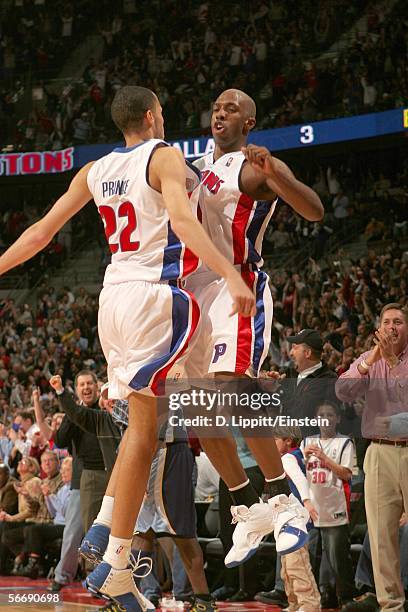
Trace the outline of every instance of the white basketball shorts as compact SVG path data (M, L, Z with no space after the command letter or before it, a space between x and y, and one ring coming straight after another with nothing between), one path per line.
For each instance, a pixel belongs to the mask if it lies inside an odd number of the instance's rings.
M225 372L257 377L270 345L273 305L267 274L258 270L252 270L248 264L241 267L242 277L256 295L256 315L252 317L244 317L236 314L231 317L232 301L225 280L216 276L211 272L197 272L187 279L186 286L195 296L199 304L201 315L197 339L186 361L187 376L192 380L204 377L209 373Z
M194 338L200 316L198 305L194 297L184 290L166 283L154 283L142 281L133 281L114 285L107 285L102 289L99 300L98 324L100 341L108 366L109 397L115 399L125 399L134 391L155 395L164 395L165 380L176 380L184 376L184 363Z

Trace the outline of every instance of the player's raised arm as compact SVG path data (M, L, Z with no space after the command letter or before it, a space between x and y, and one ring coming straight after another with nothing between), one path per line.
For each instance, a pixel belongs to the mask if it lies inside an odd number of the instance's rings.
M168 211L172 228L179 238L183 242L216 273L226 279L228 287L234 302L233 313L238 312L245 316L254 316L256 311L254 294L246 285L239 274L222 254L218 250L211 241L201 225L193 215L185 187L185 162L181 153L172 147L161 147L154 153L150 168L150 184L161 191L166 206Z
M309 221L318 221L322 219L324 215L324 209L319 197L312 189L297 179L287 165L280 160L272 156L267 148L253 145L249 145L241 149L249 163L244 166L241 177L242 185L242 190L246 193L258 183L259 190L259 179L263 178L266 188L281 198L303 217Z
M87 185L87 173L94 162L90 162L79 171L73 179L68 189L57 201L45 216L24 231L22 235L10 246L0 258L0 275L21 264L31 258L47 246L54 236L69 219L85 205L92 197Z

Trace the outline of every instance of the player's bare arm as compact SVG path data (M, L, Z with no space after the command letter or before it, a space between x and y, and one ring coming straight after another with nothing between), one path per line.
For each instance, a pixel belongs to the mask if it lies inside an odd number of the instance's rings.
M180 152L173 148L163 147L155 151L151 162L149 178L151 186L161 192L168 211L173 230L179 238L184 243L215 272L226 279L234 304L232 314L238 312L245 316L254 316L256 311L255 306L255 298L251 290L247 287L239 274L213 244L201 225L192 213L185 186L185 161Z
M241 148L248 162L244 164L241 174L241 191L256 199L271 199L279 196L299 214L309 221L318 221L322 219L324 214L323 206L317 194L309 187L298 180L286 164L272 155L267 148L253 145Z
M90 162L79 171L73 179L68 189L57 201L46 215L41 219L25 230L21 236L14 242L0 258L0 275L30 259L47 246L54 236L68 220L78 212L92 197L87 184L87 175L94 162Z

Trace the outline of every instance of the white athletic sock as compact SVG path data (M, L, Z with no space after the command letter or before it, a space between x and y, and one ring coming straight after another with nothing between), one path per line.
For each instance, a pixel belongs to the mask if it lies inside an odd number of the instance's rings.
M106 494L103 498L101 507L99 512L94 522L96 524L100 524L111 528L114 501L114 497L106 496Z
M131 548L132 539L124 539L115 537L110 534L108 546L105 553L103 557L103 561L107 562L112 565L113 568L118 569L125 569L128 565Z
M248 478L245 482L235 487L227 489L232 492L235 491L239 490L243 488L249 484L249 480Z
M271 479L265 478L266 483L267 482L272 482L280 480L284 480L282 479L286 478L286 473L284 472L279 476Z

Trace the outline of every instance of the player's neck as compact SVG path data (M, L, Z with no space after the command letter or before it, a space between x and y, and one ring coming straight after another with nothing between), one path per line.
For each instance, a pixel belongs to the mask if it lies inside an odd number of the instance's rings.
M227 145L221 148L219 145L216 145L214 151L214 161L216 161L223 156L227 154L235 153L236 152L240 152L242 146L245 146L245 143L241 143L239 144L235 144L228 146Z
M128 148L141 144L146 141L150 139L148 138L144 138L133 136L135 137L129 137L125 138L126 148Z
M153 138L151 130L147 130L140 132L131 132L124 135L127 149L128 148L132 147L147 141Z

